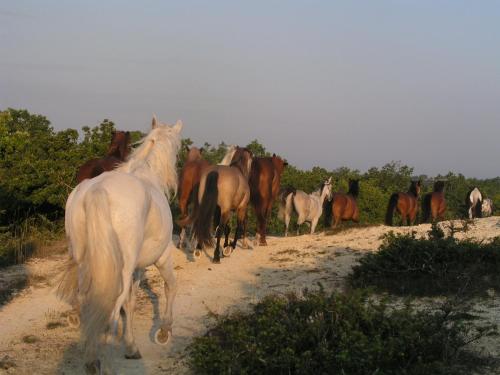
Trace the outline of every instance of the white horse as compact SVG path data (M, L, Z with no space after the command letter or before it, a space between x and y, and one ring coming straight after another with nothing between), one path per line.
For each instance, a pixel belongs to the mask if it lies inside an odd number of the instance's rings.
M482 216L484 217L491 216L493 212L493 201L489 198L487 198L483 200L482 205Z
M285 222L285 236L288 236L288 229L292 213L294 210L298 214L297 227L297 234L299 234L299 226L305 222L308 224L310 223L311 234L313 234L323 210L323 204L326 198L331 199L332 191L331 177L325 181L319 189L310 194L308 194L300 190L284 190L286 191L281 193L278 217Z
M468 213L469 219L471 219L475 217L480 217L481 215L482 199L482 195L478 188L474 186L474 188L470 190L467 194L466 199L466 205L468 208Z
M132 322L135 304L135 293L140 281L139 277L134 278L134 274L152 264L156 266L165 282L166 305L160 327L155 334L155 341L159 344L165 344L170 340L173 320L172 310L176 289L176 282L173 268L172 251L175 247L172 241L173 220L168 201L169 194L177 189L176 161L180 143L180 131L183 124L179 121L173 126L161 124L153 117L152 129L125 163L113 171L106 172L95 178L83 181L70 194L66 204L65 227L69 245L69 262L59 286L58 293L60 297L79 307L82 339L84 346L87 372L103 372L103 367L99 354L105 360L101 348L104 335L116 333L121 309L125 312L124 338L127 358L141 358L134 339Z

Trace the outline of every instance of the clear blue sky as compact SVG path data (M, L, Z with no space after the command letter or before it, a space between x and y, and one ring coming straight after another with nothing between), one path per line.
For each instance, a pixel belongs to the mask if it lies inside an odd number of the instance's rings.
M271 152L279 153L299 167L308 168L317 165L330 169L345 166L362 170L397 159L416 168L416 173L438 174L453 170L469 176L492 177L500 174L500 2L488 1L433 0L397 1L171 1L69 1L3 0L0 4L0 108L15 107L46 115L57 129L95 125L105 118L112 119L120 129L147 129L153 112L162 120L172 122L179 118L185 122L184 135L199 144L205 141L245 144L257 137Z

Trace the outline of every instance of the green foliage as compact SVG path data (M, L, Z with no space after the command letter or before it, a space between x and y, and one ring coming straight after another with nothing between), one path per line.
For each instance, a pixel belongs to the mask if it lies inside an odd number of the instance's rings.
M8 109L0 113L0 225L9 227L14 223L19 223L28 218L41 214L53 221L62 218L65 201L69 193L76 183L75 178L78 167L91 158L100 157L106 153L115 124L106 118L96 127L83 127L81 135L74 128L56 132L44 116L32 114L25 110ZM414 169L394 161L379 168L371 168L365 173L343 167L330 171L320 167L315 167L310 170L302 170L289 164L282 175L282 186L289 185L309 193L317 189L324 180L333 175L334 191L347 191L348 181L351 177L360 179L360 189L359 204L362 223L382 223L390 194L396 191L407 191ZM485 196L492 198L496 207L500 207L500 177L484 180L468 179L463 176L450 173L445 176L437 176L447 179L446 194L448 206L448 217L453 218L465 216L464 197L470 186L478 186ZM228 146L222 142L216 146L204 143L204 157L212 163L219 163L227 151ZM277 219L277 202L275 202L267 230L271 234L283 234L284 224ZM257 156L268 156L272 154L256 139L245 145ZM184 139L178 165L180 169L185 159L187 148L193 145L192 139ZM255 231L255 218L250 208L248 229L251 234ZM139 131L132 131L132 144L140 139L144 134ZM177 201L171 203L173 214L177 214ZM317 230L323 230L323 220L320 220ZM432 189L430 183L423 193ZM292 217L292 231L296 219Z
M500 291L500 236L489 242L474 242L470 240L459 240L450 236L446 237L440 227L434 226L429 233L429 238L416 238L415 233L410 235L389 233L385 236L383 243L378 252L365 255L359 260L360 264L354 267L348 278L350 285L354 287L374 287L379 290L401 295L431 296L440 295L447 295L459 293L465 296L485 293L489 288Z
M237 313L227 316L216 316L216 323L204 336L195 338L189 349L191 364L196 374L407 374L469 374L472 368L485 363L477 355L466 351L468 344L482 336L494 333L494 327L487 325L473 328L470 322L461 319L462 312L447 305L433 311L415 310L408 305L400 309L391 308L385 303L376 303L359 293L346 295L322 292L306 293L303 299L294 295L268 297L258 303L250 313Z

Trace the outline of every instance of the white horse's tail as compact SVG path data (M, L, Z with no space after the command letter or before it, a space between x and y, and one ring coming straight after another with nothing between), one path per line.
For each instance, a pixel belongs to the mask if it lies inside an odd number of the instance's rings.
M286 187L281 190L279 196L279 202L278 219L285 221L285 218L288 213L288 217L292 212L293 208L293 197L296 191L295 189L290 187Z
M86 232L86 247L80 267L80 292L82 297L81 314L81 328L85 351L88 356L92 357L98 349L102 335L108 327L118 297L122 291L122 277L123 261L118 239L112 227L108 196L105 190L97 188L88 192L85 198Z

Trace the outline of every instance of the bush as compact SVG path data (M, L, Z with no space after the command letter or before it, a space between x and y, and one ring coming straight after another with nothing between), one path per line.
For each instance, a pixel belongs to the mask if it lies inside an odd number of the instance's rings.
M348 295L321 292L306 293L302 299L295 295L267 297L248 313L235 313L228 316L216 317L216 324L206 335L196 338L188 349L190 353L190 363L197 374L399 374L452 374L469 373L471 367L480 367L486 363L485 358L466 350L467 345L482 336L495 333L495 327L485 326L474 329L471 322L460 318L461 313L447 305L433 311L417 311L408 306L398 310L391 309L384 303L376 303L367 299L359 292Z
M464 240L460 241L453 237L446 237L437 227L433 227L428 238L416 238L415 234L406 235L390 232L386 235L378 252L366 255L359 260L360 264L354 267L348 278L350 285L354 287L374 287L379 290L401 295L446 295L458 293L471 296L478 294L483 294L490 288L500 291L500 236L487 243Z

